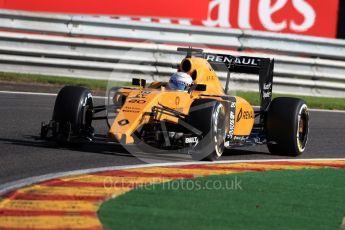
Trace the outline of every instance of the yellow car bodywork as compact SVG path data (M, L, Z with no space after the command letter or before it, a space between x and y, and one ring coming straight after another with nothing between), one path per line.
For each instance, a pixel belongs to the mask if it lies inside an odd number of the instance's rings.
M212 67L206 59L198 57L190 57L182 60L178 70L187 73L192 76L194 84L201 84L206 85L206 91L199 91L195 90L190 92L184 91L168 90L163 82L153 82L146 88L140 87L120 88L112 99L115 104L125 96L125 101L121 108L118 108L116 112L117 115L108 132L108 137L113 140L126 144L130 144L134 143L133 133L145 124L156 121L163 121L177 124L179 118L173 114L165 113L159 113L154 116L150 116L153 107L166 107L187 116L194 100L198 99L207 98L213 99L219 101L224 101L224 96L230 97L225 94L224 90L218 76ZM250 135L253 127L255 117L253 108L245 99L238 97L234 97L236 102L234 124L229 124L228 120L225 129L228 133L231 125L233 125L233 136L246 137Z

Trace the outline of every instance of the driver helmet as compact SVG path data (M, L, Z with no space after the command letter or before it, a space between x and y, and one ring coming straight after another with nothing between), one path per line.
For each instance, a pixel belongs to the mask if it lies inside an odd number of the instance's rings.
M188 90L188 89L191 85L193 81L190 75L184 72L176 72L171 76L167 86L167 88L174 90Z

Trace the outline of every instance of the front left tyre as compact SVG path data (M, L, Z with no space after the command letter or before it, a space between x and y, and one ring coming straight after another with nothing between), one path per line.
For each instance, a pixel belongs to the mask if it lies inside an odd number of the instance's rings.
M93 132L92 124L93 108L93 102L92 95L90 90L84 87L76 86L64 86L59 92L56 99L53 114L52 120L57 124L56 136L58 143L69 143L73 137L80 137L86 139L91 139Z

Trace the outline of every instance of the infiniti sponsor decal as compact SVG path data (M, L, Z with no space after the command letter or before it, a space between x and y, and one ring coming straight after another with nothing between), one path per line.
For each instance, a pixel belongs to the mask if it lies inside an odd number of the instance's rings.
M271 92L263 92L263 98L270 98L272 94Z
M265 98L270 98L272 95L272 91L271 93L272 89L272 83L265 83L263 86L262 97Z
M272 84L273 83L266 83L265 85L264 83L263 89L266 90L271 90Z

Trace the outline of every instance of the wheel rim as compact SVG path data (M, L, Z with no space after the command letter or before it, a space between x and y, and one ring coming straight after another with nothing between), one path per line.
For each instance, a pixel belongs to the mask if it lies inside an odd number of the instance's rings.
M300 153L304 151L307 143L308 138L309 126L309 114L308 109L306 104L303 104L300 109L299 114L298 112L298 117L297 132L296 136L297 142L297 146L298 150Z
M222 104L219 104L215 110L215 111L213 115L213 135L215 146L215 151L217 158L221 156L224 150L225 129L225 121L224 116L225 112L224 107Z

